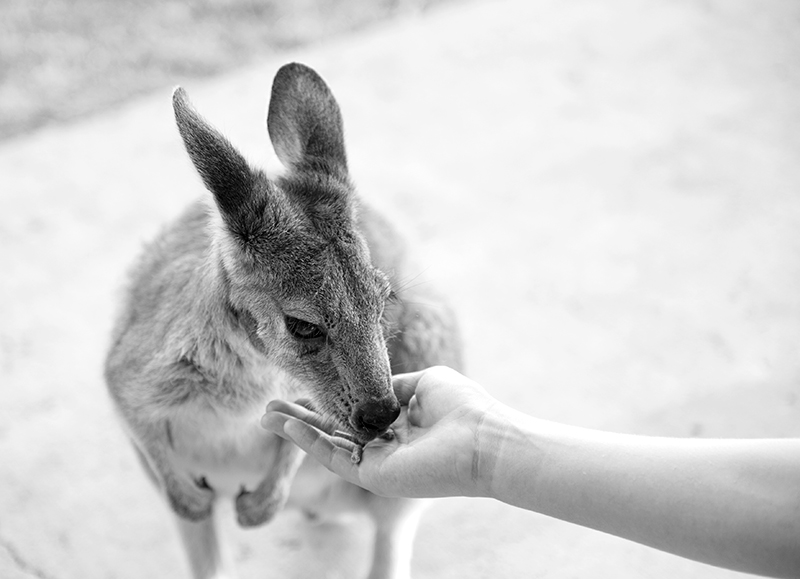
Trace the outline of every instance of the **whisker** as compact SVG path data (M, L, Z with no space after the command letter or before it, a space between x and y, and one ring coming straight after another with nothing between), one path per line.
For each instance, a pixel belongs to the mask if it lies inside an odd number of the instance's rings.
M422 271L421 271L415 275L403 280L397 280L398 284L394 291L398 292L398 293L414 287L419 287L420 285L429 284L430 282L426 280L422 280L412 286L411 283L418 280L427 272L429 268L426 268Z

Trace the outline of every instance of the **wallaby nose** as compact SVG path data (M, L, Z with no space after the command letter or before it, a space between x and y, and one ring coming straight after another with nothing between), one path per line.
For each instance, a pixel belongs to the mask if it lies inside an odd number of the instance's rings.
M378 401L369 401L359 405L355 409L351 417L352 422L354 427L359 430L368 434L376 436L382 433L396 420L400 413L400 405L395 397L391 396Z

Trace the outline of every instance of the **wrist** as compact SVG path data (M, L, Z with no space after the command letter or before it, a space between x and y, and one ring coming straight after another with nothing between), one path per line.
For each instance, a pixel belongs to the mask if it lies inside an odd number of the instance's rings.
M479 416L475 429L471 475L471 496L478 496L503 500L509 482L507 478L510 471L509 467L514 463L514 457L518 456L524 445L522 428L515 411L496 402Z
M483 457L479 464L482 464L481 478L483 482L481 495L524 508L533 508L531 502L537 495L537 487L548 452L551 437L547 436L546 422L538 420L507 407L502 407L487 423L483 431L481 448L487 454L491 453L492 457Z

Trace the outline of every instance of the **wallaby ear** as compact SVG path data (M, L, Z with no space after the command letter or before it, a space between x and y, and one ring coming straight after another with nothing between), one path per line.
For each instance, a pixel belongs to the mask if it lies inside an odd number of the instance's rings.
M176 122L188 154L207 188L211 191L226 222L230 224L237 221L241 211L252 193L253 183L253 174L247 162L225 137L210 125L194 110L184 90L178 86L173 93L173 105Z
M331 173L347 174L347 167L342 120L339 107L328 86L315 71L299 63L291 63L280 68L274 79L267 121L269 135L278 158L285 167L296 170L313 167Z

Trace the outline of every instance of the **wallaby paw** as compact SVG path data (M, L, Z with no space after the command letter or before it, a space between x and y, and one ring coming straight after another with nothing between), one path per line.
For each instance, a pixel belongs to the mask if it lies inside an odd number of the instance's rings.
M241 527L250 527L262 525L272 519L278 511L282 508L285 501L285 497L266 496L257 492L242 491L236 498L237 521Z
M213 509L214 494L212 490L208 488L192 487L189 489L167 489L167 497L171 508L179 517L193 521L199 521L207 518L211 516Z

